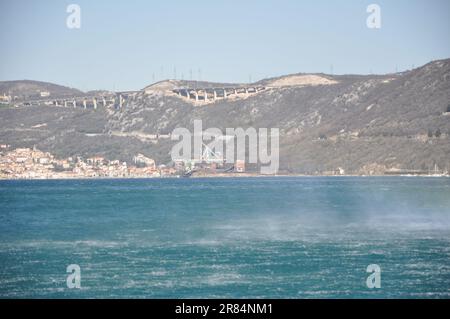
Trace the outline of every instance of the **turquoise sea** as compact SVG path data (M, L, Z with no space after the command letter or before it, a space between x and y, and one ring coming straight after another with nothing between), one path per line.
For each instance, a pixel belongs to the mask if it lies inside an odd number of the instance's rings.
M398 177L275 177L271 178L238 178L107 180L0 181L0 298L13 298L257 298L450 298L450 178ZM81 268L81 289L68 289L66 267L75 263ZM372 263L381 267L381 288L370 289L366 286L367 268Z

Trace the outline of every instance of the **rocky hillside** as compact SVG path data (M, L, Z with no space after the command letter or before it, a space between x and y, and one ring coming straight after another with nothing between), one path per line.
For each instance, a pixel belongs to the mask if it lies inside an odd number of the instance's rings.
M450 60L440 60L408 72L385 75L352 75L338 76L319 74L299 74L260 81L267 89L244 99L222 100L203 106L196 106L170 92L171 88L178 86L187 86L192 83L162 82L154 87L148 87L128 100L124 108L119 110L99 108L95 110L68 109L49 106L9 108L0 108L0 142L16 146L34 146L62 157L77 155L98 155L130 161L135 153L142 153L156 159L158 163L169 163L172 142L164 136L177 127L186 127L192 129L194 119L203 119L203 128L252 127L280 128L280 168L282 173L324 173L341 169L350 174L380 174L392 170L409 170L450 169L450 64ZM216 86L206 83L202 86Z
M40 98L40 92L48 92L52 97L75 96L81 95L84 93L76 89L70 88L63 86L45 82L26 80L20 80L16 81L0 81L0 95L9 95L21 99L36 98Z

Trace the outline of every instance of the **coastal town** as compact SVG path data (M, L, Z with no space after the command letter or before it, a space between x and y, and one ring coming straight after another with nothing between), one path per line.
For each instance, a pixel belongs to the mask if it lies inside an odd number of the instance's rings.
M261 176L258 174L247 170L245 161L238 160L232 165L228 167L221 163L207 161L191 162L176 161L171 164L163 164L157 165L155 160L139 153L134 156L131 163L117 160L110 160L101 156L95 156L87 157L77 156L65 158L58 158L51 153L42 151L36 148L13 148L7 144L0 144L0 179L75 179L98 178L150 178L173 177L242 177ZM356 174L347 174L341 167L331 171L315 172L306 176L380 176L384 175L391 176L450 176L448 169L443 170L436 165L434 169L422 170L392 168L388 169L379 165L367 165Z
M108 160L100 156L96 156L85 158L79 156L75 157L69 157L65 159L59 159L47 152L44 152L35 148L21 148L11 149L10 145L4 144L0 144L0 179L60 179L83 178L146 178L170 176L175 176L177 172L175 168L162 165L157 166L154 160L141 154L136 154L133 158L133 166L118 160Z

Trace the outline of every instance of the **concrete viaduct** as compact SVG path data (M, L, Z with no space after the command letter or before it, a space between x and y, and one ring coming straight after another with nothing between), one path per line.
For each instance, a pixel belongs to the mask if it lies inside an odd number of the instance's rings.
M265 87L261 86L250 86L248 87L236 87L204 88L180 88L172 90L172 92L180 96L188 99L192 99L196 101L202 101L204 102L215 101L220 98L225 99L232 96L247 95L259 92L265 90Z
M133 92L122 92L113 94L93 96L79 96L71 97L53 98L41 99L29 100L22 102L22 106L43 105L49 105L68 108L69 107L75 108L90 109L96 109L100 106L107 107L122 108L129 96L137 92Z
M140 92L141 91L127 91L125 92L117 92L104 94L68 97L51 97L40 99L32 99L23 101L20 105L24 106L41 105L49 105L59 107L89 109L96 109L100 106L105 107L112 107L116 109L121 109L129 98ZM234 97L245 96L257 93L266 89L264 86L239 86L235 87L184 88L173 89L172 92L180 96L196 102L202 102L206 103L213 102L219 99L225 99Z

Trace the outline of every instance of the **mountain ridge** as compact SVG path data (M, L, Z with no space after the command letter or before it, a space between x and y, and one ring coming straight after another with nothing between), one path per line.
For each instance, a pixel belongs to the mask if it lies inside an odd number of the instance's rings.
M23 108L4 108L0 110L0 140L15 147L34 146L62 157L79 154L84 156L97 155L129 161L137 152L153 158L158 162L170 164L170 150L173 142L166 138L149 138L149 136L165 136L177 127L185 127L192 130L193 121L201 118L204 127L231 128L266 127L276 127L280 129L280 173L305 174L320 174L340 169L350 174L379 174L392 170L429 170L436 166L443 169L450 168L450 117L447 111L450 100L450 59L432 61L421 67L405 72L382 75L324 75L338 82L331 85L273 87L245 99L223 100L204 106L196 106L173 94L161 94L143 89L130 98L123 109L102 109L88 111L47 106ZM45 127L33 128L44 123Z

